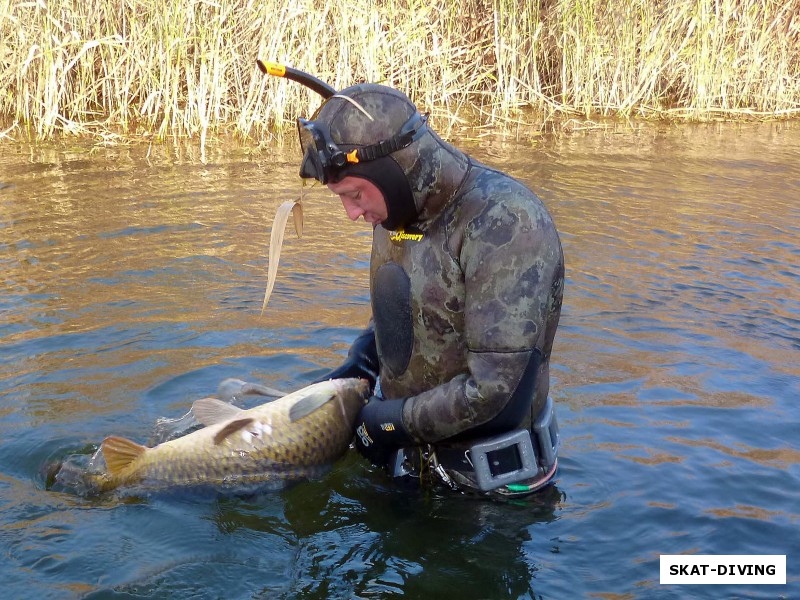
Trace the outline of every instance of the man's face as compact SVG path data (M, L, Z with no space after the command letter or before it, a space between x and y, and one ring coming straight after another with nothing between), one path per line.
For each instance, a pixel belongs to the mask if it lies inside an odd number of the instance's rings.
M354 221L361 217L370 224L376 225L387 219L388 211L385 199L381 191L371 181L358 177L347 176L337 182L330 182L326 185L333 193L338 195L349 218Z

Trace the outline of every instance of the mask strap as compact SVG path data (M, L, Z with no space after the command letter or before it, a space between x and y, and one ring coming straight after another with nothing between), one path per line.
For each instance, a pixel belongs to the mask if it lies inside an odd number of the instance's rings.
M429 114L421 115L416 112L403 126L398 134L387 140L383 140L375 144L370 145L357 149L357 159L365 161L371 161L386 156L406 147L421 136L424 131L428 118Z

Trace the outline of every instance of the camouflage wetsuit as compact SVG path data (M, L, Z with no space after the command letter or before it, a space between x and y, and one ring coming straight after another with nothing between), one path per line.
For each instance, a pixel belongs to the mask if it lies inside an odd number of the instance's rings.
M379 355L382 393L388 398L411 398L404 404L403 419L411 434L420 441L436 442L467 432L475 435L504 432L523 424L528 427L545 403L549 385L548 362L560 313L564 275L563 256L555 226L541 201L522 184L463 155L438 140L441 159L435 176L443 180L437 192L422 199L419 219L399 232L390 232L380 226L375 228L371 264L371 294Z
M545 404L549 386L549 360L561 308L564 272L562 248L553 221L539 198L516 180L475 161L426 128L409 146L388 149L387 155L344 167L337 175L367 178L383 192L390 216L374 230L371 264L371 296L382 393L387 400L402 399L402 423L416 443L451 442L527 428ZM326 102L314 117L317 126L326 128L330 139L345 152L389 140L418 114L415 106L402 92L366 83L339 92L356 102L335 96ZM310 153L300 173L306 175Z

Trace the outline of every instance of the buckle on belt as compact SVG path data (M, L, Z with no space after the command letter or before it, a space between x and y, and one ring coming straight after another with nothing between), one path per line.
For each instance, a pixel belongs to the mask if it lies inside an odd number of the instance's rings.
M443 446L437 449L429 447L419 458L450 487L455 489L455 484L446 471L474 474L474 482L481 491L490 491L497 488L514 484L552 473L555 468L560 441L560 434L552 398L548 396L544 407L536 418L530 431L523 429L480 440L465 451ZM411 462L412 449L400 449L390 457L388 468L393 477L400 478L410 475L418 478L419 472ZM441 455L443 464L438 461Z
M481 491L487 491L535 477L549 472L555 464L560 440L559 430L552 398L548 396L544 407L533 425L532 432L521 430L484 440L472 446L466 453L474 469L476 483Z
M532 478L539 474L539 469L536 452L533 447L529 430L519 430L475 444L468 450L474 470L476 482L481 491L487 491L522 480Z

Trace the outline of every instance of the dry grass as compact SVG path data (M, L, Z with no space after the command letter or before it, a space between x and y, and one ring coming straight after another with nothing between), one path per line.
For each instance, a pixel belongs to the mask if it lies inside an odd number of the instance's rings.
M476 120L496 127L509 124L537 129L554 117L610 115L704 119L718 116L753 115L767 117L800 116L800 0L512 0L464 0L435 7L423 0L353 0L347 3L305 0L0 0L0 117L5 123L0 135L48 138L59 132L91 135L110 140L140 137L198 139L204 149L207 137L226 133L265 143L282 134L294 116L312 113L320 99L298 85L262 76L255 66L256 56L281 61L314 74L339 88L365 79L403 88L423 109L432 111L440 130Z

